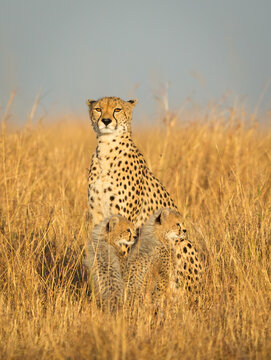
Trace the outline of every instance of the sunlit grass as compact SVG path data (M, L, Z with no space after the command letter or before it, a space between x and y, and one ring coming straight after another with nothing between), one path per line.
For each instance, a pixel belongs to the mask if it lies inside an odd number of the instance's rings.
M254 124L245 124L246 114L231 113L227 118L213 110L207 118L199 118L188 123L169 121L166 128L155 127L153 131L136 130L135 140L145 156L155 175L160 178L175 200L184 216L190 238L203 253L207 269L204 287L197 304L191 304L184 298L161 305L162 310L155 318L151 304L147 303L129 312L121 311L114 315L102 312L91 302L84 269L81 262L86 238L85 222L87 207L87 170L96 141L89 124L60 122L54 125L30 125L19 131L7 132L3 123L0 149L0 359L34 358L45 359L154 359L269 358L271 351L271 261L271 127L262 131Z

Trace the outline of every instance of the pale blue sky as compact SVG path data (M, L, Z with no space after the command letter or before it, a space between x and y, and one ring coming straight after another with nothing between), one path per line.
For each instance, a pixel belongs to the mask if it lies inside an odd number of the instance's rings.
M79 0L75 1L67 0L0 0L0 105L3 110L12 89L16 90L15 102L12 111L23 119L29 111L39 90L41 91L39 114L49 117L62 112L86 113L85 99L104 96L137 97L139 101L137 108L138 114L154 115L155 111L155 103L154 94L158 94L160 85L170 82L169 93L170 105L174 108L181 106L187 97L191 96L193 102L204 106L212 99L219 99L227 90L231 91L232 100L245 98L245 103L251 110L255 107L264 88L271 80L271 1L257 0L186 0L139 0L135 1L125 0L105 1ZM271 86L265 92L261 106L262 110L271 108Z

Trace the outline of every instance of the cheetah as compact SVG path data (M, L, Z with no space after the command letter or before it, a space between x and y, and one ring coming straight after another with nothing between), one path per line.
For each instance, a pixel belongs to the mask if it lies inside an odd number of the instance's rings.
M136 241L137 238L135 229L133 224L125 218L119 215L113 215L96 225L93 230L87 245L86 257L84 263L88 267L90 274L90 278L93 291L97 303L103 307L108 305L112 307L116 306L121 303L123 299L124 285L122 275L122 269L124 262L128 255L131 247Z
M128 259L123 276L124 281L127 287L127 297L135 298L148 287L156 297L171 291L176 294L197 291L200 283L202 268L196 250L190 241L186 237L186 230L182 223L180 214L174 209L165 208L161 209L151 216L141 229L139 242L133 247Z
M173 271L170 281L170 289L180 289L191 292L197 292L199 288L203 270L197 250L192 243L187 237L186 230L182 222L181 215L176 210L168 208L164 208L155 213L143 227L141 234L141 247L143 251L148 248L152 238L157 239L166 246L172 248L174 254L171 258Z
M93 222L91 226L93 226L109 216L114 214L118 214L133 222L136 228L140 228L152 214L157 210L163 207L177 209L172 199L166 189L152 173L148 167L144 158L134 143L131 132L132 111L138 100L133 100L125 101L116 97L105 97L96 101L89 99L87 102L92 126L96 134L98 143L91 162L88 179L88 195L89 211Z

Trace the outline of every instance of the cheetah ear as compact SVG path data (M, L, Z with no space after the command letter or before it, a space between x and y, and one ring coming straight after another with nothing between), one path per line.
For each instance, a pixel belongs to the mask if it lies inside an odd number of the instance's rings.
M169 214L169 210L167 209L163 209L155 220L155 222L161 225L165 222L167 217Z
M119 222L119 218L116 216L112 216L109 221L107 225L107 231L109 232L113 231L113 230L118 222Z
M126 101L132 105L133 108L137 103L139 101L137 99L134 99Z
M86 104L90 107L95 101L96 103L96 100L90 99L89 98L86 102Z

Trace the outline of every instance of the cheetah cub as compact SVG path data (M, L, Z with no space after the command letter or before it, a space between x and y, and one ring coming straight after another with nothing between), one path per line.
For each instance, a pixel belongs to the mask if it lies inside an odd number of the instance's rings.
M87 245L85 264L88 268L90 273L90 278L92 289L97 303L103 307L106 306L114 307L121 303L123 299L124 285L122 274L122 266L130 251L131 246L136 242L136 233L133 224L124 217L117 215L113 215L100 223L94 227Z
M166 208L158 211L153 215L149 219L142 228L139 242L132 250L127 262L126 268L123 274L124 280L127 286L128 297L136 297L138 293L144 291L148 287L155 296L166 293L168 289L173 289L175 293L180 289L186 291L192 291L199 282L202 268L198 258L197 252L190 241L186 239L186 230L183 225L179 213L175 210Z
M151 237L157 239L166 246L173 250L174 255L171 258L172 264L170 270L171 271L169 284L171 289L178 289L193 292L197 292L199 288L200 282L202 275L202 265L199 259L198 253L191 241L187 239L186 232L180 215L176 210L166 208L168 209L163 209L157 212L154 216L142 229L142 248L147 248L149 242Z
M90 214L93 220L92 226L96 225L105 218L114 214L118 214L123 216L134 223L137 229L157 210L163 207L176 208L174 203L169 194L164 187L152 173L148 167L143 156L139 151L132 138L131 129L132 111L138 100L133 100L125 101L116 97L105 97L98 100L88 100L87 102L92 126L97 136L97 147L92 157L89 173L88 182L88 198Z

